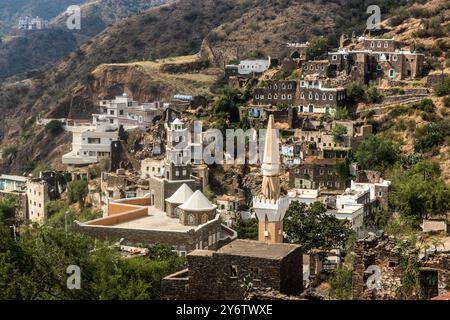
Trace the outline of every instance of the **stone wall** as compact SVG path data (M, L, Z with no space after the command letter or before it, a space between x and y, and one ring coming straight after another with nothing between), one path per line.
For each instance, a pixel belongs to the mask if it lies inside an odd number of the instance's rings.
M279 259L272 259L240 255L227 254L219 252L205 251L196 251L188 256L188 269L168 277L163 280L161 294L162 299L212 300L241 300L245 298L245 292L242 286L245 277L250 276L254 287L261 289L268 288L286 294L300 294L303 289L302 273L303 274L302 250L299 248Z

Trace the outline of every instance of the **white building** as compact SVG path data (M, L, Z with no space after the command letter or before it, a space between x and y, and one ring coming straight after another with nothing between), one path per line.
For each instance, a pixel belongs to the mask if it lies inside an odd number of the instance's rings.
M116 147L118 147L118 129L113 127L104 125L82 125L73 127L69 130L73 132L72 151L62 156L62 163L68 165L72 165L76 166L93 164L98 162L103 159L111 159L113 143L117 143Z
M144 179L148 179L148 178L157 176L158 177L164 176L164 160L162 159L160 160L148 158L141 161L141 178Z
M48 28L49 23L48 22L48 21L39 17L32 18L28 16L24 16L26 17L21 17L19 20L19 24L18 26L19 30L40 30Z
M244 60L239 63L238 68L238 73L241 75L259 74L264 72L268 69L269 69L271 63L271 59L270 58L266 60Z
M169 105L168 103L156 102L139 104L141 103L135 101L125 93L121 96L117 96L114 100L103 100L99 102L100 108L100 114L93 114L93 123L96 124L100 123L119 126L121 125L126 129L140 128L143 129L151 125L155 117L162 116L164 111Z
M358 183L354 181L351 181L351 187L347 189L343 194L336 197L336 210L329 211L329 213L334 215L339 219L346 219L351 221L351 227L356 231L358 236L362 236L363 230L364 218L372 214L374 210L381 210L381 204L386 203L389 190L391 183L390 181L382 179L379 183Z
M296 201L310 205L315 202L324 202L325 198L321 198L320 195L320 190L316 189L292 189L288 191L288 196L290 200L290 202Z

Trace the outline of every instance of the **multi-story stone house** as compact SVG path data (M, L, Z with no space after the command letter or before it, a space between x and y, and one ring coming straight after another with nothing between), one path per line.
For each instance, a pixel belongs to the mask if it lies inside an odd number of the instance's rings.
M346 96L346 91L343 87L329 88L324 86L324 81L313 77L305 77L305 79L301 79L297 93L296 105L297 105L299 113L333 113L337 107L341 107L345 106Z
M114 125L118 126L122 125L125 129L137 127L143 129L153 124L154 117L162 116L165 109L169 107L169 103L164 103L159 101L151 103L145 103L141 104L124 93L122 96L118 96L113 100L103 100L99 102L100 114L93 114L93 124L97 124L97 123Z
M357 43L350 46L344 47L335 52L328 52L328 58L332 67L332 73L336 72L337 75L347 75L348 81L353 80L367 81L379 79L398 80L417 78L422 75L424 64L424 54L401 49L401 44L393 39L380 39L360 37Z
M254 76L259 75L268 70L271 64L271 60L270 57L266 60L261 59L257 60L241 60L238 66L238 75L243 76Z
M253 96L253 103L256 105L270 105L274 106L279 105L284 105L291 106L295 105L295 101L297 86L297 81L293 80L268 80L264 82L264 87L259 87L254 89Z
M289 171L289 187L299 189L320 189L323 191L331 191L333 192L346 190L345 189L350 181L346 178L341 176L336 172L337 159L329 158L320 158L309 156L304 159L300 165L292 166Z
M309 60L311 61L307 61L303 62L302 69L302 74L305 75L315 75L321 78L326 78L330 76L330 70L331 72L330 63L328 60Z

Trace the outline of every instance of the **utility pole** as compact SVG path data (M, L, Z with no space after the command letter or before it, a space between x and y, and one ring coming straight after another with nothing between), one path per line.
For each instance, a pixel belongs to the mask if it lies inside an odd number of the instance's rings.
M16 231L16 227L17 226L13 225L9 227L12 229L13 229L14 239L16 242L17 240Z
M66 211L64 217L65 215L65 233L67 233L67 216L69 213L69 211Z

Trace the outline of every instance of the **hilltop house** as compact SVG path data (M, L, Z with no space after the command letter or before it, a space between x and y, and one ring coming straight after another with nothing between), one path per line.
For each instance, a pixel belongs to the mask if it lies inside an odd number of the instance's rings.
M158 102L140 104L139 102L135 101L125 93L121 96L117 96L114 100L103 100L99 102L100 114L93 114L93 124L103 124L116 125L117 127L122 126L126 129L139 128L144 129L152 124L155 117L162 117L165 109L169 107L169 103Z
M112 157L119 151L118 132L118 128L105 125L81 125L68 128L68 131L72 131L73 136L72 141L72 151L62 156L62 163L66 165L75 167L80 166L84 166L96 163L103 159L111 161Z

